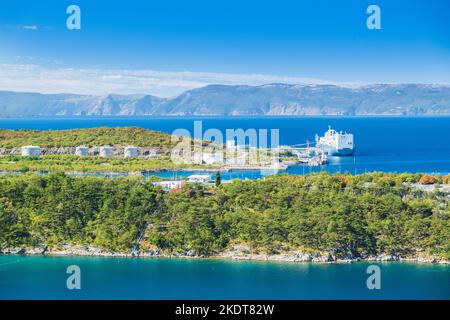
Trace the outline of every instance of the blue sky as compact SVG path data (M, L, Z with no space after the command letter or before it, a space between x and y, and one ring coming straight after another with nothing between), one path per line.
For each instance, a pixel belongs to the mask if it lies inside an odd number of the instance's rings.
M353 86L368 83L393 82L450 83L450 2L445 0L376 0L306 1L294 0L260 1L231 0L199 1L166 0L162 1L45 0L3 1L0 6L0 89L49 92L104 93L111 91L123 93L142 92L165 96L210 83L237 83L260 84L266 82L329 83ZM82 30L68 30L66 26L66 7L71 4L79 4L82 14ZM371 3L381 7L381 30L367 30L366 25L366 9Z

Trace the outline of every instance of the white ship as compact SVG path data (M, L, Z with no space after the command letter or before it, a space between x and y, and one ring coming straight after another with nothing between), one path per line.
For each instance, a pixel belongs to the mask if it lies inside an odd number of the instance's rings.
M354 151L353 138L353 134L347 133L342 131L338 132L333 129L332 130L330 125L328 130L323 137L319 137L316 133L316 147L323 150L332 156L343 156L352 155Z

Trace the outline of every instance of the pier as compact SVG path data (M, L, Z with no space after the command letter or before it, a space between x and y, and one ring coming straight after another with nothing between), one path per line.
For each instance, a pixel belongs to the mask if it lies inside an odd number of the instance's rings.
M297 157L298 163L305 163L311 166L320 166L328 163L328 153L322 149L317 147L313 147L309 146L309 142L305 143L307 144L302 144L290 146L282 146L280 151L284 151L289 152ZM306 145L306 147L297 147L302 145Z

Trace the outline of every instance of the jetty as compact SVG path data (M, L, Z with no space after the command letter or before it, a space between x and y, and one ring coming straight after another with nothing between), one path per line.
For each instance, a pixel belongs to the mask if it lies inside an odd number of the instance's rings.
M285 146L281 147L282 151L288 152L296 156L299 163L304 163L310 166L320 166L329 163L328 157L328 153L324 150L320 148L314 147L307 145L307 147L297 147L298 145L292 146Z

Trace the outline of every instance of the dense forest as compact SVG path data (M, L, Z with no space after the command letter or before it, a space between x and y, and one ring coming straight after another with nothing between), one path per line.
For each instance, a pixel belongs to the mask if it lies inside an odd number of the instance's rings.
M85 244L119 252L129 252L142 226L148 225L141 247L142 251L157 248L168 254L190 252L200 255L212 255L225 250L234 244L244 244L256 252L276 253L299 249L332 253L336 256L351 256L361 257L385 253L401 256L431 256L450 259L450 223L449 192L439 191L438 184L449 182L449 177L422 175L372 173L361 175L319 173L301 176L275 175L262 180L248 181L235 180L231 183L214 186L188 185L165 194L148 180L141 178L100 178L96 177L74 178L61 173L54 173L47 176L29 174L0 176L0 248L45 244L56 248L60 243ZM417 182L437 187L433 190L425 191L412 184Z

